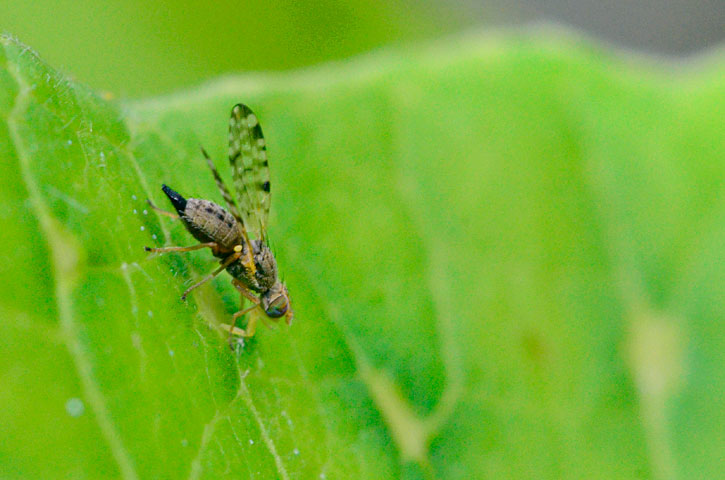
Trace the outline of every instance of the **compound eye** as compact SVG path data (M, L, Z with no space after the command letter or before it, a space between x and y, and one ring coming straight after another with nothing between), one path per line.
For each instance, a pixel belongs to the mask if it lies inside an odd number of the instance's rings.
M271 302L265 311L268 316L272 318L278 318L282 316L287 312L289 303L287 298L283 295L279 295Z

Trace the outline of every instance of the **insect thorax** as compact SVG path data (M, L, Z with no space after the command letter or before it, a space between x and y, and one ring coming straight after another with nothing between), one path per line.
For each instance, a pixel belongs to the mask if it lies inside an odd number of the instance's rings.
M270 249L263 241L257 240L251 240L256 272L253 273L245 268L241 260L233 263L227 268L228 272L245 286L250 289L260 293L264 293L274 286L277 281L277 268L276 261Z
M218 204L207 200L190 198L187 202L181 217L190 233L198 240L203 243L208 242L217 242L223 250L230 251L237 245L241 244L242 238L236 219L228 212Z

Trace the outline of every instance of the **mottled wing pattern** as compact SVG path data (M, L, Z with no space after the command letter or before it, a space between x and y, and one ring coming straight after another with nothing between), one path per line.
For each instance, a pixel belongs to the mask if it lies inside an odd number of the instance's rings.
M202 147L201 151L206 160L208 166L212 173L218 188L229 210L239 223L243 229L243 222L236 204L233 198L220 175L207 152Z
M238 203L245 228L259 239L266 238L266 227L270 206L270 178L264 137L256 115L246 106L238 103L232 110L229 131L229 159L232 170L234 186L238 196Z

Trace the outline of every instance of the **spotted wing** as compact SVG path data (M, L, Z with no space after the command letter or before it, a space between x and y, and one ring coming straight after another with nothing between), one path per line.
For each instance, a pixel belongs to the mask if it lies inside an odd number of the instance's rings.
M240 224L240 228L244 229L243 221L235 202L234 198L233 198L206 150L202 146L201 151L212 174L219 190L229 210L238 222Z
M232 109L229 130L229 159L232 170L234 187L237 194L237 201L244 224L248 232L252 233L257 239L264 239L266 235L266 227L270 206L270 178L264 137L256 115L246 105L238 104Z

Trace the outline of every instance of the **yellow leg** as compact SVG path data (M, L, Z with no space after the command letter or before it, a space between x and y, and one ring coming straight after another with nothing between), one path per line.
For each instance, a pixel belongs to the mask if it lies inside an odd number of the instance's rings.
M242 336L246 338L249 338L254 336L256 332L257 316L251 316L245 330L242 330Z
M169 212L160 208L153 203L150 199L146 199L149 206L160 214L175 219L179 219L179 216L171 212Z
M208 275L198 282L190 287L182 294L181 299L185 300L187 296L191 291L209 281L213 279L217 275L226 269L226 267L235 261L240 257L240 253L234 253L225 259L219 267L215 271Z
M235 313L232 318L232 323L230 326L229 332L230 336L235 334L241 336L246 337L250 337L254 335L254 331L250 334L246 333L249 331L249 327L252 323L251 318L247 326L247 330L237 328L236 325L237 319L243 315L253 310L259 306L255 304L250 307Z
M256 295L237 280L233 278L232 283L242 296L242 302L245 298L250 300L253 304L251 307L242 311L235 313L233 319L233 323L230 329L230 334L238 335L249 338L255 334L258 317L256 316L251 316L247 325L246 330L236 328L234 325L238 317L260 306L261 301Z
M181 247L177 246L154 248L145 246L144 249L149 252L156 253L181 252L193 251L204 248L210 248L213 250L219 247L216 242L208 242L186 247Z
M232 279L232 283L235 288L247 299L251 300L254 304L259 305L261 300L252 292L248 289L236 279Z
M245 330L242 329L229 324L221 323L220 326L222 328L230 331L230 338L234 336L243 337L245 336ZM230 342L231 345L235 342Z

